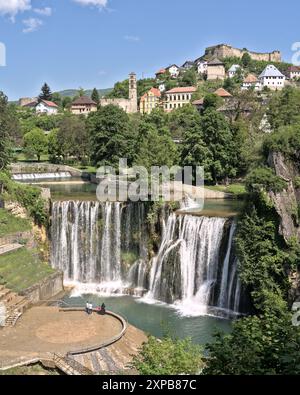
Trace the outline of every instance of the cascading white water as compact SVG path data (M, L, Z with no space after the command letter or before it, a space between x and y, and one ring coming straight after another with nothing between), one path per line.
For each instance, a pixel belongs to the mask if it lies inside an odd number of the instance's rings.
M122 293L127 286L142 289L145 280L146 268L146 238L142 229L145 219L141 218L136 219L136 212L130 207L124 208L120 203L78 202L71 201L61 202L53 202L52 209L52 265L64 272L66 281L77 283L79 287L84 284L83 288L105 293ZM133 265L128 274L122 275L122 248L127 252L133 247L133 243L137 244L137 262ZM124 220L128 227L125 231L125 241L122 246L122 224ZM133 231L133 222L135 219L138 235ZM134 270L136 270L135 281L130 280L133 276ZM144 215L144 210L138 212Z
M51 173L38 173L18 174L13 174L12 178L17 181L25 181L36 180L45 179L43 180L50 179L54 179L71 178L71 176L70 172L53 172Z
M147 293L144 300L165 302L173 305L184 315L195 315L213 314L216 309L223 312L239 312L241 295L242 292L237 270L238 262L234 255L233 241L236 228L235 222L222 218L214 218L180 215L166 210L161 213L162 236L158 253L150 262L147 249L148 239L145 205L132 203L125 205L120 203L70 202L54 202L52 208L52 260L53 266L63 271L67 281L75 282L82 293L124 294L129 293L140 297Z
M178 216L171 214L163 227L163 236L161 246L157 256L153 259L150 280L150 288L145 300L159 300L173 304L185 315L196 315L207 314L213 309L232 310L238 312L240 300L240 286L237 281L236 261L231 263L233 239L236 228L235 222L231 225L226 248L226 253L223 263L221 259L221 247L224 237L224 231L227 220L223 218L217 218L197 217L188 215ZM235 296L232 303L232 290L235 289ZM231 283L231 290L228 290L229 276ZM215 295L219 290L219 296L217 301ZM220 265L222 269L220 274Z

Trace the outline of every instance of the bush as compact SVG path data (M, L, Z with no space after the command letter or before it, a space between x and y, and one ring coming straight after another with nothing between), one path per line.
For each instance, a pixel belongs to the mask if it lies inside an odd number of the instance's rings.
M263 167L254 169L252 172L250 172L246 179L246 188L248 192L261 192L262 188L268 192L272 192L271 191L276 193L281 192L287 187L287 183L280 177L276 175L272 169Z

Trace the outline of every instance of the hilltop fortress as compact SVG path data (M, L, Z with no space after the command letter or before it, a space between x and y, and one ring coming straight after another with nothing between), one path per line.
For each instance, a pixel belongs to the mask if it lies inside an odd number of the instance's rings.
M205 59L214 58L223 59L229 57L236 57L241 58L246 52L250 55L253 60L261 61L274 62L282 62L281 52L277 50L269 53L261 53L250 51L246 49L238 49L226 44L218 44L220 45L213 46L206 48L204 57Z

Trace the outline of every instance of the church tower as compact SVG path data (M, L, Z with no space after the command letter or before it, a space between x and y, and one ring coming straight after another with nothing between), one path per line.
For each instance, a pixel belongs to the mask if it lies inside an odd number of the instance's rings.
M131 113L135 113L138 111L138 107L137 88L137 78L135 73L130 73L129 78L129 93L130 107L130 111Z

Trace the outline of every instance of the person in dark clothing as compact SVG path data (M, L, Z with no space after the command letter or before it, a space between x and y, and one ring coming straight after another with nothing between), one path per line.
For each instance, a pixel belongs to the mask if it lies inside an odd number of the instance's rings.
M101 305L101 314L104 315L106 314L106 307L104 303Z

